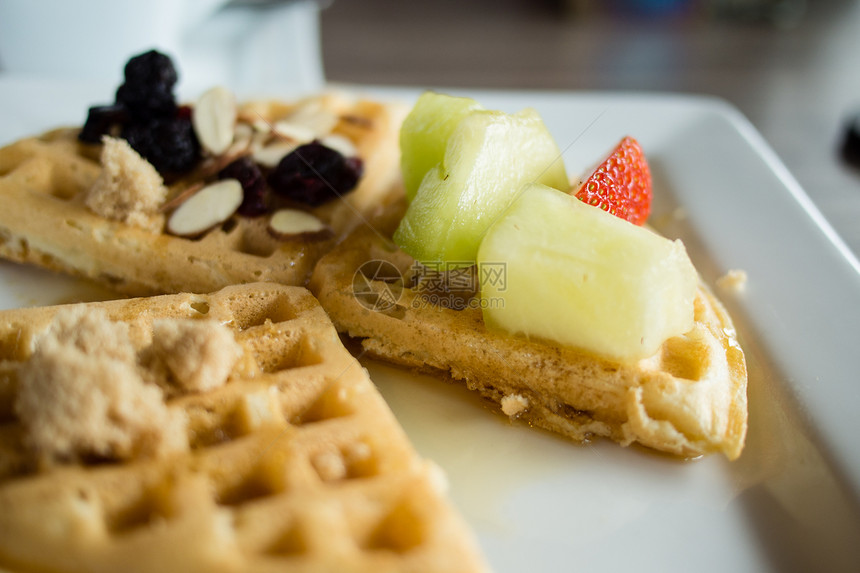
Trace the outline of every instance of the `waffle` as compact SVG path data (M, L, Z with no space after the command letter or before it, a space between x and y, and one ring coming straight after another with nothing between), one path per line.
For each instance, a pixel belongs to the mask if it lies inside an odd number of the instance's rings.
M0 256L15 261L92 279L118 292L136 296L182 292L211 292L228 285L262 281L293 285L305 283L316 261L340 235L363 219L365 213L376 208L398 174L397 132L405 111L398 106L332 94L325 94L297 102L259 101L240 105L239 116L251 123L271 125L299 109L314 109L317 114L332 120L323 130L350 140L364 164L364 174L356 188L344 198L315 209L315 214L334 229L334 237L326 239L277 241L267 234L265 218L232 217L199 237L189 239L102 217L85 207L84 192L91 188L99 175L98 146L80 144L76 139L78 128L60 129L22 140L0 149L0 194L4 207L0 213ZM207 160L194 174L170 184L167 205L208 174L211 179L223 157Z
M747 422L745 357L735 337L730 317L705 287L700 286L695 304L695 328L686 334L667 340L655 356L635 363L619 363L576 350L486 330L481 311L466 298L458 303L449 296L434 299L424 287L409 280L414 261L392 244L389 237L402 215L402 203L358 231L319 261L309 286L340 331L360 340L368 355L412 369L443 375L463 383L495 404L506 415L579 441L602 435L625 445L636 442L661 451L691 457L718 451L735 460L742 452Z
M360 364L345 350L324 312L307 289L269 284L231 286L211 295L185 294L0 312L0 339L3 351L0 410L0 568L40 571L408 571L461 572L485 570L470 533L445 497L438 468L419 458ZM32 380L23 374L64 312L82 308L84 317L103 313L107 325L127 325L128 340L139 356L147 356L154 328L179 318L196 325L206 322L228 331L240 350L224 385L163 394L168 419L180 420L185 430L160 443L168 447L141 453L92 449L51 455L30 445L27 420L20 419ZM120 356L124 350L109 343L106 349L91 351ZM75 422L84 427L93 417L81 415ZM81 335L75 342L87 346L89 340ZM167 428L152 420L154 432Z

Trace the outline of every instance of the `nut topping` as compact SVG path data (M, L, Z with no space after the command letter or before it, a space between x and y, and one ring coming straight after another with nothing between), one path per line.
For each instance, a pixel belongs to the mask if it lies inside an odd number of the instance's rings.
M276 167L284 157L293 151L298 147L297 143L276 140L276 141L258 149L252 153L253 160L260 165L271 168Z
M167 231L178 236L194 237L223 222L233 215L241 204L243 199L243 189L239 181L235 179L224 179L204 187L181 204L172 214L167 223Z
M280 209L274 213L270 219L268 229L270 234L276 238L283 240L302 238L308 239L315 238L322 238L330 235L331 229L317 217L310 213L296 209Z
M219 155L228 149L233 141L237 114L236 102L232 93L226 88L216 86L203 93L198 100L192 111L192 123L198 139L204 149L214 155Z
M358 152L352 141L346 137L338 134L330 134L319 139L319 143L338 152L346 158L358 156Z
M272 125L273 134L280 139L285 139L300 144L312 141L317 135L314 130L306 126L285 121L279 121Z
M290 124L307 128L317 137L330 133L337 124L339 119L337 115L326 109L320 101L311 100L301 104L284 120Z

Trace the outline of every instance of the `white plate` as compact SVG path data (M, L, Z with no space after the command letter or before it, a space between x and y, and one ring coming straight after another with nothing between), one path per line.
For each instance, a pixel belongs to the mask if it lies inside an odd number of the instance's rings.
M372 375L418 449L448 471L452 497L474 529L495 571L643 571L860 571L860 447L853 445L860 433L860 353L853 348L860 340L860 267L756 132L732 107L713 99L661 95L471 92L486 106L512 111L529 105L538 109L563 148L570 174L580 173L600 159L623 135L632 134L642 143L655 175L655 213L651 221L667 234L681 237L708 283L732 268L744 269L750 277L745 293L720 293L735 318L750 366L750 425L746 450L733 464L717 456L684 462L636 448L622 448L603 441L579 446L521 425L512 425L490 412L465 389L377 364L368 364ZM109 87L0 80L0 143L59 124L81 122L87 105L111 99ZM4 263L0 267L0 307L65 302L94 295L78 282ZM415 90L375 90L380 95L413 98Z

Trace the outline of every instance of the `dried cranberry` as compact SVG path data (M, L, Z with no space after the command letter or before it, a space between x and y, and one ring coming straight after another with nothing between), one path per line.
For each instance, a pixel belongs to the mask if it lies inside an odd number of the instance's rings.
M220 171L218 175L220 179L233 178L239 181L243 189L243 201L238 210L240 214L249 217L259 216L268 212L268 188L258 165L247 155L232 162Z
M182 105L177 108L176 113L177 117L184 119L191 119L193 112L193 107L189 105Z
M116 104L115 105L95 106L89 108L87 119L78 136L79 140L86 143L101 143L102 136L111 134L121 126L127 119L128 115L124 106Z
M129 59L124 70L125 81L118 89L116 95L116 102L124 105L135 118L142 120L160 117L174 116L176 110L176 106L173 89L177 81L177 72L171 60L167 55L152 50Z
M195 166L200 157L200 145L194 132L190 119L175 116L168 118L158 118L143 122L131 122L125 125L121 134L133 148L151 163L162 174L168 173L172 174L186 172Z
M346 158L338 152L315 141L299 147L282 159L269 176L269 183L273 191L292 200L311 206L318 206L350 191L355 187L363 171L363 164L359 158Z

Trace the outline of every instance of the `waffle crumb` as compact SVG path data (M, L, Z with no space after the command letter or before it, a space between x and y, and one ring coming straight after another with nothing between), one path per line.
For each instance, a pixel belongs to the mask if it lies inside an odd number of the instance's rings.
M722 290L734 292L742 292L745 290L748 279L747 274L744 270L736 269L732 269L716 280L716 285Z
M165 201L167 190L160 175L154 167L137 153L123 138L104 137L101 158L102 171L86 195L85 204L93 212L105 218L124 222L154 232L159 232L163 226L164 218L157 210Z
M125 324L111 322L103 313L85 312L79 306L59 314L46 333L38 340L32 356L20 369L15 410L25 429L25 442L41 456L50 460L66 460L89 456L123 459L144 455L156 455L185 447L184 418L169 410L159 387L145 383L137 366L135 355Z
M179 319L165 319L154 322L152 349L154 353L165 365L169 371L173 382L183 390L191 392L207 391L223 385L227 381L234 366L242 355L242 348L227 327L213 320Z
M528 399L520 394L512 394L504 396L501 400L501 407L504 414L512 418L519 415L528 409L529 403Z

